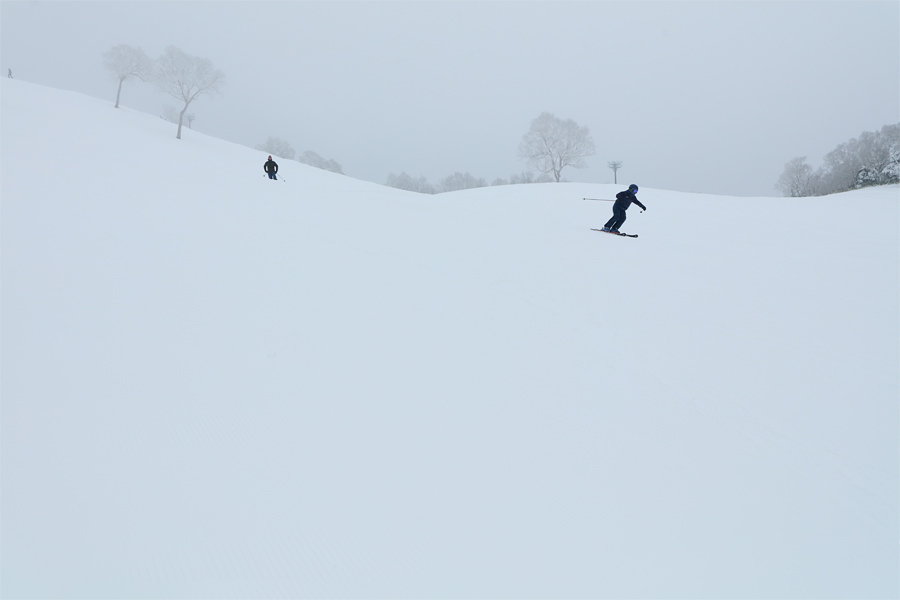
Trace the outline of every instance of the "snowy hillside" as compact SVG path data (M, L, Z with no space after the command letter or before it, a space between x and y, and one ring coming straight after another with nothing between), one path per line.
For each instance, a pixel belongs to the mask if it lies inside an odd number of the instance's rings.
M900 380L900 192L897 186L811 199L714 197L642 188L647 213L631 208L623 230L641 235L633 240L590 231L610 218L611 204L581 198L613 198L617 186L561 184L492 187L432 197L403 192L281 160L282 182L264 178L262 153L187 130L179 142L169 122L80 95L4 79L2 86L2 487L0 596L11 598L203 598L207 597L524 598L882 598L898 596L898 437Z

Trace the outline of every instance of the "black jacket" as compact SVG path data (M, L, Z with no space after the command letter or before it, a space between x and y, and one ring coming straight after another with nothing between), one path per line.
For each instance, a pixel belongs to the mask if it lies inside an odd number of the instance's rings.
M628 209L632 202L645 210L646 208L637 198L635 194L629 190L624 190L626 191L619 192L616 197L617 199L614 206L626 210Z
M273 160L269 159L264 165L264 171L267 173L277 173L278 169L278 165Z

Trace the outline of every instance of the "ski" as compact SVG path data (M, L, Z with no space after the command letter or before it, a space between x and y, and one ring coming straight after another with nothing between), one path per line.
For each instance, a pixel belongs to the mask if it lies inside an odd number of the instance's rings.
M618 233L610 231L605 231L601 229L596 229L592 228L591 230L596 231L607 233L620 236L637 238L639 236L636 234L630 234L618 232Z

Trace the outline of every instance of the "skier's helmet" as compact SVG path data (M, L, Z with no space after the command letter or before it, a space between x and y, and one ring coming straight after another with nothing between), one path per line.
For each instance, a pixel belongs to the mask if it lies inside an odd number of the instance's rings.
M637 193L638 191L638 186L635 184L631 184L628 189L633 193Z
M272 160L272 156L270 154L268 157L269 160Z

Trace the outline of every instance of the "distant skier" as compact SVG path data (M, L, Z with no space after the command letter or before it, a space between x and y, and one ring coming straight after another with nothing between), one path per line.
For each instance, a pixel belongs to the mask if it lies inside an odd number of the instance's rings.
M276 176L278 169L277 163L273 160L271 154L268 159L264 165L264 170L268 175L269 179L277 180Z
M617 198L613 206L613 217L603 226L603 231L615 233L619 233L619 229L626 219L626 211L632 202L636 204L644 210L646 210L646 206L639 201L636 196L638 189L637 185L631 184L627 190L618 193L616 197Z
M8 70L8 78L13 79L13 77L12 72L10 67Z

